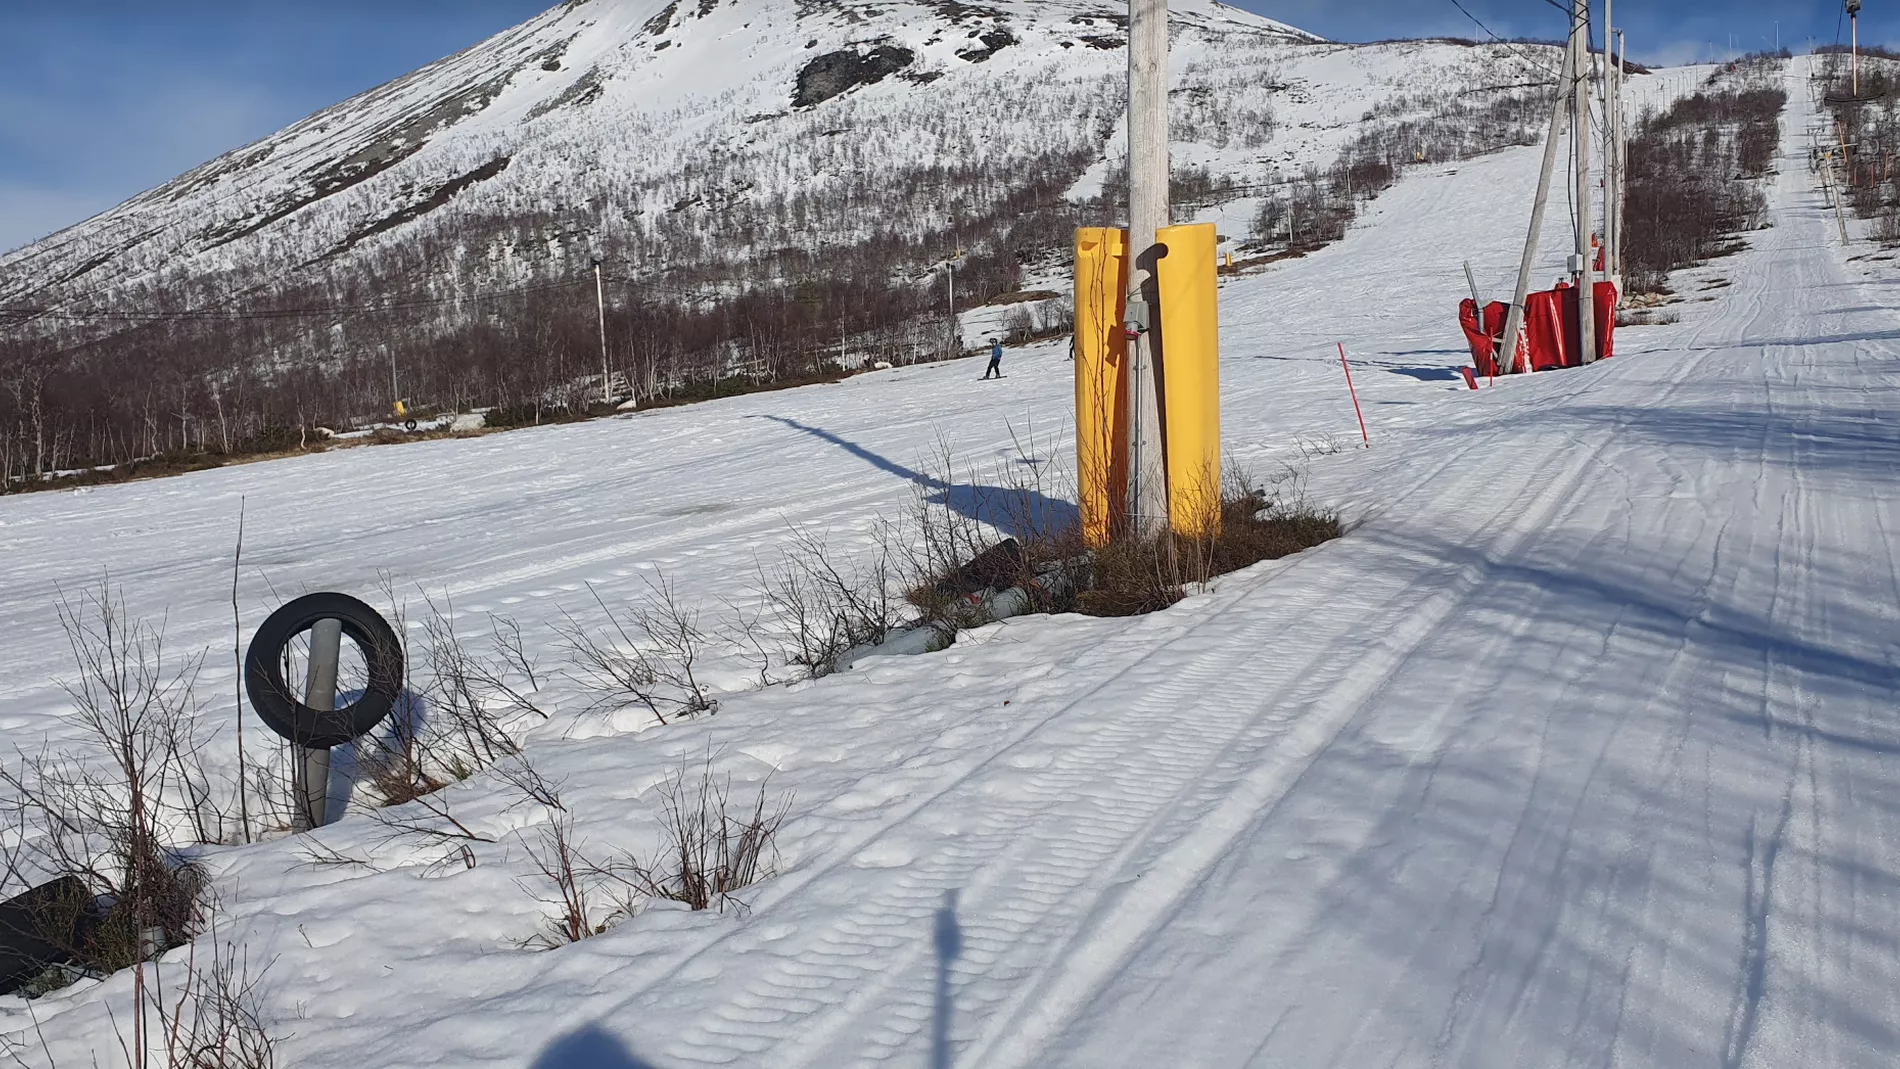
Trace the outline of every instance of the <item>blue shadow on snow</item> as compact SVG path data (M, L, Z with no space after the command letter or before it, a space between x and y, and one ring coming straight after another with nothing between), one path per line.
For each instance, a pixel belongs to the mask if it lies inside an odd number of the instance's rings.
M597 1025L590 1024L557 1040L543 1051L530 1069L656 1069L652 1064L636 1056L618 1039Z
M926 499L930 504L941 505L1017 538L1067 529L1079 522L1079 511L1073 502L1048 496L1032 488L999 487L952 483L907 467L834 433L784 417L768 415L759 416L830 443L877 468L917 484L932 492Z

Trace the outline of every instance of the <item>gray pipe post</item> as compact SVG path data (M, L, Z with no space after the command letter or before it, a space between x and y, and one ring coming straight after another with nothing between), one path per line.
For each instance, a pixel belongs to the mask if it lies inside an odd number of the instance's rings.
M327 797L329 785L330 751L326 748L293 745L293 785L296 798L293 807L293 830L304 831L323 826L326 822ZM321 712L335 709L337 677L341 646L342 622L333 618L316 621L309 633L309 659L303 704Z
M1591 240L1594 232L1590 161L1591 155L1591 107L1589 87L1594 65L1590 55L1590 21L1589 0L1574 0L1574 19L1572 31L1572 48L1578 57L1573 75L1573 123L1572 130L1575 180L1576 252L1579 262L1576 278L1581 363L1594 363L1597 354L1594 315L1594 276Z
M1165 531L1168 515L1165 457L1159 408L1159 354L1155 345L1160 323L1153 266L1159 229L1171 224L1168 96L1169 73L1168 0L1129 0L1128 154L1131 262L1126 325L1135 335L1130 344L1130 416L1127 519L1131 529L1138 537L1153 538Z
M1523 327L1526 299L1539 245L1560 136L1569 107L1568 99L1565 95L1573 72L1574 50L1566 50L1558 82L1559 91L1554 101L1531 220L1521 260L1512 302L1508 312L1503 344L1506 348L1504 368L1507 373L1516 368L1516 341Z

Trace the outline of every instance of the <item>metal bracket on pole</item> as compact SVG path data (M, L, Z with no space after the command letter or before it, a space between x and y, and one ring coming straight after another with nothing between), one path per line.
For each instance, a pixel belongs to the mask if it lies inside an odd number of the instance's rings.
M326 824L330 763L330 752L328 748L293 745L293 830L304 831ZM337 676L341 650L342 622L336 619L320 619L311 626L304 704L315 710L330 711L335 709Z
M1129 299L1126 305L1124 328L1126 338L1131 342L1137 340L1149 331L1151 319L1149 307L1145 299Z

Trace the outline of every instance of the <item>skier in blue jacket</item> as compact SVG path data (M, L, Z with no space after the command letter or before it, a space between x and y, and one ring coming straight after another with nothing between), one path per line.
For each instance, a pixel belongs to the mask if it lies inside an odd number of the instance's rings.
M992 377L1001 378L1000 367L1003 355L1003 347L1000 339L992 339L989 364L982 378L986 380Z

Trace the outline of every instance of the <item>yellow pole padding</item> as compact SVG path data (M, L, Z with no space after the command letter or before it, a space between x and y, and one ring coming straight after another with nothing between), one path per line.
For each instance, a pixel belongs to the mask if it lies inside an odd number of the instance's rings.
M1185 537L1206 537L1218 531L1221 498L1216 227L1210 223L1166 227L1157 232L1157 243L1167 249L1156 265L1160 314L1163 423L1169 490L1170 527Z
M1074 356L1078 503L1084 540L1091 549L1106 545L1121 524L1127 493L1128 414L1126 344L1123 325L1129 267L1126 231L1114 228L1081 228L1076 231Z

